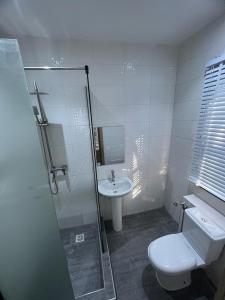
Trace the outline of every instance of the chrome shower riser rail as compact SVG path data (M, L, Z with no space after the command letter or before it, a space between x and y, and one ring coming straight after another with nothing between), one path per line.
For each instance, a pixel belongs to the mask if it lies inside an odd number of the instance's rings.
M34 81L34 92L30 93L33 95L36 95L38 103L39 109L35 106L33 106L33 109L37 124L40 130L40 134L43 148L44 159L46 166L47 170L49 187L52 194L54 195L58 194L59 188L58 190L58 185L56 177L57 176L57 172L60 171L65 175L66 175L67 166L62 166L58 168L57 169L54 165L50 147L48 135L47 130L48 124L49 126L48 120L45 113L40 96L39 90L36 81ZM52 182L54 183L55 189L52 188L50 174L52 174ZM40 118L38 117L39 113L40 111Z

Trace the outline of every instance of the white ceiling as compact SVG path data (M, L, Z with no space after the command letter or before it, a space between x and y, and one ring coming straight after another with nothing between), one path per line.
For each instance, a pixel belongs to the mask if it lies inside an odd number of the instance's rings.
M72 38L90 40L149 43L178 44L188 37L202 28L206 25L225 13L225 0L0 0L0 32L5 35L18 36L22 35L40 37L63 38Z

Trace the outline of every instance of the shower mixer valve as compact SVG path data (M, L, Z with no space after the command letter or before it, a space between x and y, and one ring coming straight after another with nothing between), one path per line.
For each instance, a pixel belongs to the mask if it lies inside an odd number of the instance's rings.
M64 176L66 176L67 166L68 165L63 165L60 167L54 167L50 170L50 174L51 172L55 178L56 177L58 172L62 172Z

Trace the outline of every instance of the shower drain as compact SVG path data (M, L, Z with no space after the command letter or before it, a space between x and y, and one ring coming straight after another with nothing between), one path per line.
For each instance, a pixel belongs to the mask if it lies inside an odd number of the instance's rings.
M84 240L84 233L80 234L79 234L75 236L75 242L78 243L84 242L85 238Z

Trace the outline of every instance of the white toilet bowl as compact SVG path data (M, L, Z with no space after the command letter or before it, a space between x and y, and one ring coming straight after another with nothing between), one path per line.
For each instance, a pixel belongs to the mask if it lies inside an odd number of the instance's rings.
M209 264L218 259L219 256L225 243L225 229L221 228L204 214L196 208L190 208L185 211L182 233L171 234L161 237L150 243L148 250L148 256L150 261L156 272L156 276L159 283L162 287L168 290L178 290L187 287L191 282L191 271Z
M188 243L182 233L172 234L161 237L151 243L148 248L148 256L150 260L152 265L156 271L156 276L158 281L162 287L168 290L176 290L181 289L191 284L191 270L196 268L205 264L203 260L200 257Z

